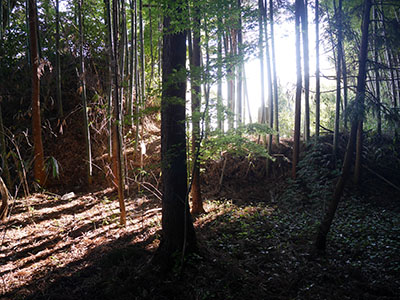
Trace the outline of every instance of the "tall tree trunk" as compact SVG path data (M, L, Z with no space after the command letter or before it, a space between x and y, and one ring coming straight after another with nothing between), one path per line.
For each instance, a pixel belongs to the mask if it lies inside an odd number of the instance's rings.
M374 28L373 26L374 32L374 62L375 68L374 66L375 72L375 96L376 102L377 124L377 130L378 136L381 136L382 132L382 128L381 109L380 104L381 106L380 87L380 79L379 64L380 62L378 44L378 30L379 32L378 23L378 16L377 7L375 4L372 8L373 10Z
M318 229L315 245L318 251L323 251L326 249L326 239L329 231L337 208L346 183L350 175L351 165L356 139L358 124L363 118L362 114L358 114L352 121L350 135L342 168L342 173L336 185L333 197L329 204L325 215ZM357 86L355 102L356 107L361 108L365 96L366 74L366 65L368 53L368 31L370 19L371 0L365 0L364 5L361 46L360 50L359 67L357 82Z
M200 33L200 16L201 12L198 4L194 2L194 6L192 11L193 15L193 27L192 34L193 32L191 71L191 81L192 89L191 98L192 126L192 160L193 164L191 192L192 202L192 214L199 214L204 212L201 195L200 176L200 163L198 155L200 148L200 118L201 96L201 69L200 62L201 64Z
M184 254L196 250L196 237L189 209L187 194L186 136L185 123L185 115L186 71L185 67L186 55L186 33L182 31L171 33L182 12L182 1L168 1L165 8L167 13L164 17L164 27L166 31L163 38L162 65L162 86L161 113L161 148L163 193L162 202L162 239L156 257L161 263L174 263L173 255L179 253ZM173 4L177 11L168 11Z
M1 104L1 96L0 99L0 144L1 142L0 151L3 162L3 172L8 187L10 190L12 186L12 182L8 166L7 156L7 152L5 135L3 122Z
M130 13L131 23L130 50L130 56L129 54L130 64L129 62L130 69L129 74L130 72L129 81L128 112L128 116L130 116L130 120L132 128L134 125L135 119L133 115L133 111L134 107L133 106L135 94L135 79L134 81L135 75L135 49L134 45L135 41L135 34L136 26L134 18L134 14L136 14L134 5L133 0L130 0Z
M84 131L85 143L86 157L87 183L90 186L92 182L92 165L91 146L89 126L88 117L87 105L87 101L85 73L85 67L83 53L84 35L83 31L83 27L82 6L83 0L78 0L78 15L79 23L80 45L79 49L80 53L81 88L82 102L83 109Z
M107 67L108 75L107 73L108 78L107 87L107 123L109 135L108 138L108 153L111 160L112 153L112 133L111 135L112 127L112 119L111 115L112 107L112 90L113 86L112 81L113 83L112 76L112 59L113 55L112 44L113 46L112 35L111 13L110 4L110 0L104 0L105 6L105 21L107 29L106 40L107 46L106 44L107 52Z
M242 0L237 0L238 18L238 29L237 33L238 47L238 53L239 59L237 79L237 102L236 107L237 123L239 126L242 122L243 104L243 48L242 25L242 18L241 14L242 4Z
M224 108L222 96L222 39L222 19L221 15L222 13L222 9L221 0L218 0L218 4L217 25L217 125L219 130L224 131Z
M56 0L56 39L55 37L56 43L56 95L58 111L58 117L60 120L60 122L62 122L63 116L62 92L61 89L61 71L60 52L60 48L59 44L60 40L60 27L59 4L59 0ZM59 125L62 126L62 123Z
M113 10L112 14L113 22L113 70L114 91L113 96L113 113L112 142L114 183L118 191L118 196L120 208L120 221L121 225L126 225L126 212L124 200L124 186L123 182L122 159L122 140L120 126L121 126L120 101L119 96L120 98L119 65L119 25L118 27L119 22L118 15L119 17L118 0L113 0Z
M271 63L271 59L268 34L267 13L267 0L265 0L265 4L263 8L264 21L265 43L266 62L267 74L268 99L268 126L273 129L273 113L274 109L273 104L273 89L272 78ZM268 134L267 143L267 150L269 154L272 154L272 134ZM267 159L266 170L267 175L269 178L270 174L271 160Z
M143 8L143 1L139 0L139 25L140 47L140 65L141 69L140 74L140 105L142 108L145 107L146 96L145 95L145 50L144 35Z
M260 77L261 97L261 123L264 124L266 123L265 106L265 91L264 64L264 40L263 19L263 1L259 0L258 3L259 17L258 15L259 34L259 38L258 45L259 49L260 71Z
M296 0L295 5L296 5L295 12L295 26L296 46L295 44L296 52L296 70L297 74L296 93L295 105L294 144L293 148L292 171L292 176L294 180L296 177L296 172L297 164L299 159L300 145L300 136L301 114L301 104L302 82L302 78L300 46L301 35L300 28L300 21L302 14L303 4L303 0Z
M38 34L37 32L36 15L37 13L36 0L29 0L29 8L30 50L30 54L32 62L32 128L33 136L34 158L34 180L44 187L46 183L46 176L44 162L44 153L42 140L41 127L40 100L40 75L38 71L40 60L39 62L38 43L37 38Z
M347 130L348 126L348 114L347 110L348 106L348 83L347 72L346 55L343 45L342 48L342 60L341 58L342 63L342 67L343 85L343 101L344 105L343 109L344 128Z
M310 112L309 95L310 87L309 89L310 84L309 65L309 50L308 27L308 0L304 0L304 3L302 9L301 21L302 27L303 47L304 79L304 87L305 95L304 93L305 103L305 117L304 124L305 128L304 137L307 142L310 138Z
M335 120L333 142L333 155L334 161L336 161L338 149L339 141L339 134L340 116L341 94L341 86L342 64L342 53L343 55L342 46L342 0L339 0L338 8L335 12L338 24L337 33L337 52L336 59L337 57L336 66L336 99ZM334 1L334 6L336 9L336 0L332 0Z
M321 96L320 89L320 53L319 20L319 0L315 0L315 17L316 39L316 70L315 74L316 78L316 94L315 98L316 104L316 111L315 132L316 136L318 137L320 132L320 94Z
M271 48L272 60L271 59L272 67L273 89L273 94L274 118L273 116L274 124L274 128L276 132L275 139L275 143L279 145L279 109L278 102L279 104L278 93L278 84L276 66L275 40L274 27L274 19L273 4L273 0L269 0L270 23L271 44Z

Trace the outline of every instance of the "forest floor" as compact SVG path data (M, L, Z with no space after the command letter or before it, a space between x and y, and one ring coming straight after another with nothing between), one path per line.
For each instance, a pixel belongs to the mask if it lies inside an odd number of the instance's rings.
M150 263L159 243L161 216L161 200L152 194L131 190L126 200L128 219L126 228L119 225L119 211L116 193L111 189L79 194L71 199L62 200L62 196L50 193L35 194L28 198L13 200L12 214L8 222L0 225L0 299L247 299L400 299L400 194L378 178L369 177L357 192L353 186L347 189L338 209L328 240L326 254L318 254L313 251L313 243L318 223L330 198L337 173L324 161L323 148L312 148L299 166L299 175L296 181L287 179L284 172L269 180L258 170L265 161L225 156L228 161L222 186L218 188L223 161L208 164L203 181L204 202L206 213L195 218L195 225L200 252L187 258L184 270L177 268L165 276Z

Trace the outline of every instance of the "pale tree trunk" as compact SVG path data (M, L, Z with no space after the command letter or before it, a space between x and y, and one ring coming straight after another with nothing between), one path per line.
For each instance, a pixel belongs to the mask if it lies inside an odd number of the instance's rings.
M238 53L239 59L237 79L237 103L236 107L237 123L239 125L242 123L243 105L242 106L243 100L243 54L243 46L242 27L241 4L242 0L237 0L237 7L239 11L238 22L238 30L237 34L238 46Z
M279 145L279 109L278 102L279 104L278 93L278 84L276 66L275 40L274 29L274 21L273 4L273 0L269 0L270 23L271 45L271 49L272 61L271 59L272 65L273 88L273 93L274 118L273 116L274 124L274 128L276 132L275 139L275 143Z
M260 67L260 77L261 97L261 124L265 124L266 120L265 111L265 91L264 64L264 41L263 20L263 2L264 1L260 0L258 2L259 18L258 16L259 34L259 42L258 40Z
M80 53L81 88L82 101L84 126L83 128L84 132L85 142L86 157L85 158L86 162L87 178L87 184L91 186L92 180L92 171L93 173L92 164L91 146L90 135L88 118L87 103L86 87L85 72L85 67L83 53L84 36L83 29L82 4L83 0L78 0L78 15L79 23L80 45L79 49Z
M342 168L342 173L336 185L333 197L329 204L324 217L319 227L315 243L316 250L323 251L326 249L326 239L329 231L346 183L350 175L351 165L356 139L358 125L364 116L360 113L351 121L351 129ZM359 65L355 103L356 107L360 108L365 97L366 73L366 65L368 53L368 31L370 18L371 0L365 0L364 5L361 46L360 50Z
M296 46L295 44L296 52L296 70L297 74L296 93L295 106L294 143L293 148L292 171L292 178L295 179L296 177L296 172L297 164L299 159L300 145L300 137L301 115L301 104L302 82L302 78L300 46L301 35L300 26L300 21L302 13L303 5L303 0L296 0L295 17L295 26Z
M122 140L120 127L121 123L120 104L120 98L119 100L120 93L119 70L119 62L118 58L119 54L119 49L118 45L119 37L119 31L118 27L119 22L118 18L119 14L118 5L118 0L113 0L113 11L112 15L113 21L113 77L114 84L113 103L113 113L112 140L113 166L114 184L118 191L118 196L120 208L120 225L126 225L126 212L124 198L124 190L122 166Z
M222 11L221 4L221 0L218 0L218 4L217 37L217 125L219 130L224 131L224 108L222 96L222 19L221 15Z
M200 163L198 155L200 148L200 118L201 96L201 69L200 62L201 64L200 33L200 15L201 13L200 8L197 3L195 3L192 11L193 15L193 33L191 71L191 83L192 87L191 98L192 126L192 160L193 164L191 192L192 202L192 214L199 214L204 212L201 195L200 176Z
M315 132L315 133L318 138L320 131L320 94L321 96L320 89L320 52L319 21L319 0L315 0L315 12L316 44L315 46L316 50L316 70L315 74L316 78L316 94L315 98L316 104L316 111Z
M29 0L29 24L30 36L29 34L30 42L30 53L32 64L32 130L33 136L34 158L34 180L44 187L46 183L46 176L44 162L44 153L42 140L41 127L40 102L40 76L38 72L40 61L38 51L37 30L36 17L37 13L36 0Z
M269 109L268 110L269 115L268 116L268 126L273 129L273 113L274 109L273 104L273 88L272 79L271 64L271 60L269 42L268 34L267 13L267 0L265 0L265 5L263 8L264 23L265 41L266 64L267 72L267 76L268 98L268 105ZM269 154L272 154L272 134L268 134L267 143L267 150ZM271 176L270 175L271 160L267 159L266 170L267 176Z
M310 87L309 89L310 84L309 65L309 51L308 28L308 0L304 0L302 11L301 19L302 29L303 47L304 79L304 88L305 94L304 92L305 104L305 119L304 121L305 131L304 133L305 141L309 141L310 137L310 112L309 95Z

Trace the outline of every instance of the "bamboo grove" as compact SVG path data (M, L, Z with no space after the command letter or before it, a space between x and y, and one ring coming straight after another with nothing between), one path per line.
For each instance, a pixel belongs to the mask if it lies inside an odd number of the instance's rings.
M124 196L132 173L144 166L131 166L126 159L131 147L135 158L140 158L149 118L158 119L163 106L162 95L172 85L184 84L188 91L178 96L187 100L181 121L188 124L185 133L187 137L189 189L191 193L193 214L203 213L200 179L202 148L208 141L243 132L243 128L253 123L252 107L257 106L259 127L258 140L268 157L273 156L272 146L279 143L281 138L293 137L292 177L296 178L296 166L299 160L302 139L306 142L321 135L323 130L333 132L333 156L336 164L343 163L342 174L336 188L335 195L320 230L316 245L322 250L325 246L325 239L346 182L350 176L353 152L355 156L354 180L359 183L361 174L363 139L365 134L398 138L400 87L400 4L393 0L322 1L246 0L190 1L118 0L36 1L0 0L0 100L1 104L0 133L2 174L9 189L21 188L26 196L34 186L47 187L62 172L57 155L45 153L52 141L74 126L80 125L85 156L81 163L85 170L84 185L91 185L98 168L106 174L118 191L122 225L126 222ZM286 90L278 77L280 51L277 47L276 29L290 22L294 32L292 56L296 56L296 64L291 72L297 74L295 86ZM246 63L254 57L259 61L259 99L249 99ZM183 69L169 64L179 43L185 44ZM334 72L320 71L320 57L327 56L334 67ZM344 159L338 155L338 142L344 136L348 136L348 145ZM315 52L315 70L310 67L311 52ZM309 36L312 29L315 33L315 45L310 44ZM78 110L81 116L71 118ZM169 118L163 111L160 118ZM328 82L335 82L333 89ZM105 154L107 159L99 160Z

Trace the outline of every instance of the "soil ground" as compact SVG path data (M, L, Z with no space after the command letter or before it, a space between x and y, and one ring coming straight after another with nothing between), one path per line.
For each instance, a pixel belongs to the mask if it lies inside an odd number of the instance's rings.
M28 198L12 200L12 215L6 223L0 225L0 299L240 299L400 299L400 241L399 192L377 178L370 177L357 193L353 187L348 188L340 204L328 240L326 254L318 254L313 251L313 240L337 176L323 160L322 149L311 149L299 167L299 178L295 181L286 178L287 167L282 160L271 179L267 178L262 170L266 160L231 157L227 155L220 161L207 164L203 180L203 194L206 213L194 218L200 252L187 258L184 269L177 268L165 275L150 262L159 243L161 216L161 204L155 184L143 186L140 191L131 189L127 199L128 223L126 227L119 226L118 204L116 193L111 189L79 194L70 200L62 200L60 195L49 193L34 194ZM227 161L221 187L219 183L225 158Z

